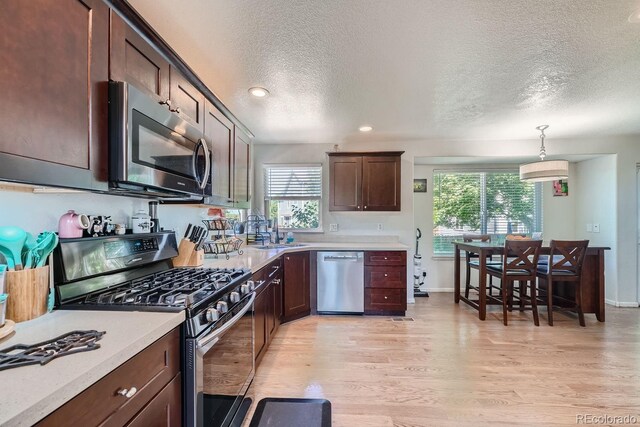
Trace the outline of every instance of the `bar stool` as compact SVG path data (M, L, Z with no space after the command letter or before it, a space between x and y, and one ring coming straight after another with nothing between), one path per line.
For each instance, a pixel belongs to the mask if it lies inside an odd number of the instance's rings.
M471 268L479 270L479 255L465 250L466 260L466 268L465 291L465 298L469 298L469 293L470 289L480 290L477 287L470 285L470 278ZM464 242L484 242L488 243L491 242L491 235L487 234L463 234L462 238ZM495 261L489 256L486 261L487 266L491 264L500 264L502 261ZM492 279L490 276L488 291L489 289L489 295L492 295L492 290L493 286Z
M552 240L550 243L550 256L538 266L537 273L537 277L545 282L546 287L538 286L541 296L546 296L547 300L548 320L548 325L553 326L553 302L554 298L553 289L553 282L562 282L574 288L575 296L573 301L558 295L554 297L565 302L571 303L572 307L563 308L566 310L575 310L578 314L580 326L586 327L582 306L581 284L582 272L582 268L589 240L569 241Z
M536 282L536 277L539 257L542 241L538 240L506 240L505 243L503 261L501 265L487 265L487 273L491 276L501 279L501 293L500 298L490 297L502 303L503 311L503 322L505 326L508 324L508 310L512 303L514 295L514 282L519 280L520 284L518 295L521 310L525 310L525 302L528 301L533 312L534 324L539 327L539 317L537 307ZM529 285L530 295L527 295L527 285Z

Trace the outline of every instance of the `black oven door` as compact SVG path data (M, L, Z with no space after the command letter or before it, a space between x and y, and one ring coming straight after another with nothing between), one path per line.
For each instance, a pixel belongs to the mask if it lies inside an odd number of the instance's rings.
M196 338L188 338L186 344L186 367L187 377L185 382L186 426L228 427L233 422L254 375L253 328L253 310L255 294L251 294L243 303L233 308L234 312L229 320L219 327Z
M196 195L208 195L212 192L210 182L212 157L202 133L168 108L129 84L122 82L110 82L110 180L118 186L123 187L129 186Z

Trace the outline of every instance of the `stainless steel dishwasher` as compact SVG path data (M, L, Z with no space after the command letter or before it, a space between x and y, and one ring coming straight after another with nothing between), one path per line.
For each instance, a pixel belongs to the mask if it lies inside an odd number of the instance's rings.
M364 310L364 259L363 252L317 252L317 309L319 313L345 313L362 314Z

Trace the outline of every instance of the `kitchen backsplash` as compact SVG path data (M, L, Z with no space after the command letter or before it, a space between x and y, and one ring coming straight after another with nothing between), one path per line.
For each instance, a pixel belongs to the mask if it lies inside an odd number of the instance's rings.
M140 209L148 210L148 200L127 197L88 193L64 193L60 194L44 193L34 193L26 190L6 190L0 191L0 225L9 225L18 226L32 233L36 233L46 230L57 231L59 217L70 209L89 215L110 215L114 222L125 222L129 228L131 215ZM158 211L162 228L169 229L184 230L186 223L191 222L200 222L201 215L206 215L206 208L201 208L185 205L160 205Z

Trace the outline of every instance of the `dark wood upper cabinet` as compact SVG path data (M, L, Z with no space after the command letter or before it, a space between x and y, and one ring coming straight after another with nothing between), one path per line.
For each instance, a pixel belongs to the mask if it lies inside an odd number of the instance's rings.
M116 12L111 11L110 58L109 78L114 81L125 81L148 93L160 101L167 101L170 96L170 66L168 61L130 26Z
M234 154L234 177L233 194L234 206L240 208L249 208L251 196L250 173L250 140L248 136L237 127L235 127Z
M206 108L204 128L206 141L211 145L209 147L212 154L212 166L211 173L213 202L222 206L233 206L232 193L232 179L231 172L234 137L234 127L232 123L210 103L206 102Z
M107 101L109 9L101 0L61 0L57 1L37 0L29 1L7 0L2 2L0 21L3 35L0 39L0 91L2 98L0 105L0 180L93 189L98 181L104 181L106 189L107 171L106 145L107 141Z
M403 152L340 153L330 152L329 156L330 170L330 202L329 211L401 211L401 156Z
M399 211L401 207L401 188L400 184L401 180L401 161L400 156L364 156L362 163L363 174L362 185L362 198L363 210L368 211Z
M310 263L309 252L298 252L284 255L284 262L283 313L284 321L290 321L310 314Z
M330 156L330 211L355 211L362 210L362 194L361 190L362 186L362 156Z
M204 123L205 99L204 95L200 92L178 71L174 67L170 67L170 91L171 109L198 129L204 130Z

